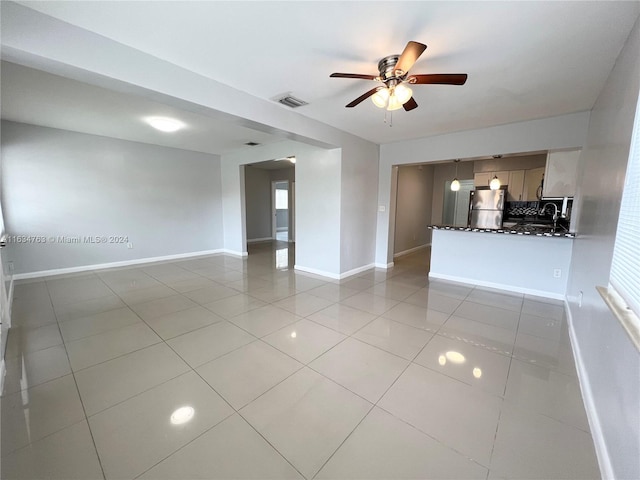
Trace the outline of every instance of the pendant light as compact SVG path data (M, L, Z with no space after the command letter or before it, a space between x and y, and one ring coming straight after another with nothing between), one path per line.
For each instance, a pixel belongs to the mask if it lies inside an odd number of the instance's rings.
M490 181L489 186L491 190L496 190L500 189L501 185L501 183L497 176L498 175L494 175L493 179Z
M455 176L450 186L451 191L456 192L460 190L460 183L457 177L458 173L458 164L461 160L459 159L454 160L454 161L456 169Z

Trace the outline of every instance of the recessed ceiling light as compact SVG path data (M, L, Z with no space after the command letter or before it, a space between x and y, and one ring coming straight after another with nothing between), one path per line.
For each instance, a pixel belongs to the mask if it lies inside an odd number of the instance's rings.
M148 117L144 120L154 128L161 131L166 132L174 132L179 130L185 127L185 124L179 120L167 117Z

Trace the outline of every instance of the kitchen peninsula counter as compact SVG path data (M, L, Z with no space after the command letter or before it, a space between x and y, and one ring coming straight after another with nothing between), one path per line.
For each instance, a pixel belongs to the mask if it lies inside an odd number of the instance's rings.
M499 229L473 228L469 227L463 227L444 225L429 225L428 228L434 230L444 230L468 232L481 233L487 233L513 235L532 236L544 237L567 238L572 239L576 237L576 232L550 232L545 229L532 229L529 231L524 231L520 228L512 227L506 227Z
M556 299L564 299L573 245L574 234L529 234L513 232L509 229L493 230L436 225L428 227L433 230L432 235L431 260L429 277L495 288Z

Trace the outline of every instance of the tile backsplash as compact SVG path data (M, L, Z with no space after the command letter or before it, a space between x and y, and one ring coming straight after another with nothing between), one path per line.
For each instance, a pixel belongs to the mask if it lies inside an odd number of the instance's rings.
M507 202L506 209L506 217L514 217L537 216L539 208L540 205L538 201L515 201L511 202Z

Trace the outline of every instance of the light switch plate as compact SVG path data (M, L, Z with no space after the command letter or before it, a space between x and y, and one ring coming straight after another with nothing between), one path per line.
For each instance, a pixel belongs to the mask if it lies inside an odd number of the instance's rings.
M380 212L385 212L386 210L386 206L384 205L379 205L378 210Z

